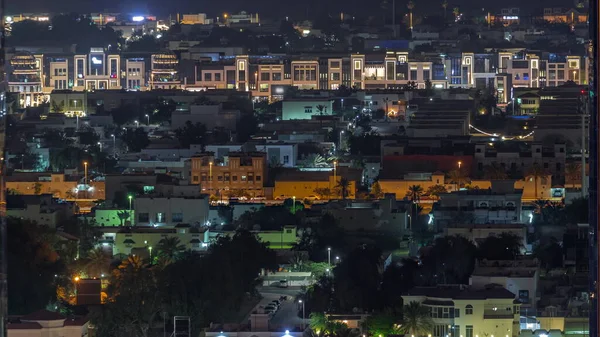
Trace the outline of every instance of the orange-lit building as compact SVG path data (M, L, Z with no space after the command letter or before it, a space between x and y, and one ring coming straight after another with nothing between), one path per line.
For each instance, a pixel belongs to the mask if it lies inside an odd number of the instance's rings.
M588 19L588 13L581 12L576 9L554 8L544 8L544 12L543 17L544 21L555 23L566 23L570 24L583 23L587 23Z
M103 181L98 182L90 181L87 185L83 184L83 177L75 177L62 174L46 173L26 173L24 174L18 174L7 176L5 184L7 191L18 194L26 195L45 194L51 194L54 198L69 199L92 199L105 200L105 185Z
M221 197L234 196L240 193L244 192L252 196L264 196L264 184L267 179L267 169L266 154L257 152L232 152L220 159L215 158L214 153L208 152L196 156L191 159L191 183L200 185L202 192Z

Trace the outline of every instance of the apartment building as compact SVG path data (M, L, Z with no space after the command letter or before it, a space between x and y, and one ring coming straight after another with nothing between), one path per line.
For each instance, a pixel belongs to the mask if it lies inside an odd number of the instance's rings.
M192 91L215 89L233 89L252 93L253 98L268 100L282 99L287 86L310 90L337 90L340 86L353 87L363 90L396 89L409 85L422 89L429 85L433 88L476 88L495 87L498 91L499 103L507 103L513 99L512 87L534 87L559 86L570 80L578 84L586 84L588 59L579 56L551 53L531 53L518 49L481 53L418 54L414 55L402 51L373 54L285 55L248 55L200 57L187 73L181 71L178 57L173 52L163 52L144 57L127 57L110 53L101 48L91 48L89 53L73 55L34 55L26 53L18 53L9 58L9 89L15 92L21 92L22 106L39 104L53 90L93 91L107 89L147 90L160 89L186 89Z
M267 179L267 167L266 154L259 152L231 152L221 160L212 153L207 152L194 156L191 160L191 168L192 184L200 186L202 192L222 198L228 197L240 193L247 193L251 196L264 196L264 184Z
M44 102L43 87L42 77L44 76L43 71L43 55L35 55L25 52L19 52L10 58L8 70L8 82L9 92L19 92L19 103L21 107L36 106Z
M471 337L487 336L510 337L515 337L519 335L520 302L515 302L515 295L500 286L490 285L482 289L476 289L464 286L417 287L402 295L404 303L417 302L429 309L431 317L434 323L432 337L456 337L460 336Z
M181 83L178 72L178 66L179 62L175 54L171 53L162 53L160 54L155 54L151 56L151 69L149 81L149 85L150 89L181 89Z

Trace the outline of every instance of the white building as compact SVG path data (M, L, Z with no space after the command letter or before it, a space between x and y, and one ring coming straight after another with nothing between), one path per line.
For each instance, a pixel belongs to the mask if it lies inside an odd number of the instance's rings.
M134 225L139 226L159 226L172 227L178 224L189 224L193 226L205 224L208 220L209 216L209 204L208 197L168 197L138 197L135 201L135 214Z
M59 313L46 310L41 310L21 317L18 322L7 324L7 337L53 337L57 336L64 337L87 337L89 328L87 319L81 318L67 318Z
M314 116L331 116L333 113L333 100L326 99L322 98L323 99L302 99L284 100L282 104L282 120L310 120Z
M514 302L515 295L504 288L491 286L483 289L475 289L464 286L440 286L438 287L420 287L414 288L402 296L405 304L415 301L428 308L435 326L430 336L435 337L485 337L489 336L504 337L515 337L519 335L520 303Z
M269 164L278 163L284 167L295 167L297 163L298 151L298 145L284 142L275 142L277 143L254 144L247 144L253 147L252 151L262 152L267 154L267 159ZM215 159L222 160L231 152L240 152L245 145L243 144L228 144L224 145L208 145L204 148L206 152L213 152L215 155Z
M516 260L484 260L478 261L476 266L469 281L470 285L475 288L483 288L487 285L492 284L497 284L502 286L514 294L516 298L521 304L521 311L526 316L535 315L536 311L536 303L539 299L537 294L539 275L539 263L536 259L524 258Z

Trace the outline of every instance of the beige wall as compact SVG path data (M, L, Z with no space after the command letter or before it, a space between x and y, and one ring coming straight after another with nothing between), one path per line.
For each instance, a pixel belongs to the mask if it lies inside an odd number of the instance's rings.
M55 175L52 175L52 181L12 181L6 182L6 188L9 190L13 190L20 194L27 195L35 195L35 188L36 184L40 184L40 194L52 194L54 197L59 198L72 199L74 195L74 191L77 186L77 182L73 181L55 180ZM104 182L91 182L90 184L94 189L89 194L80 192L79 199L105 199L105 186Z
M329 188L333 195L329 198L336 199L341 199L340 194L336 195L334 190L337 183L334 182L334 177L330 176L329 181L276 181L275 184L273 195L276 199L282 196L286 198L291 198L295 196L298 201L311 196L318 196L314 189L321 188ZM354 199L356 192L356 182L350 180L349 192L348 199ZM340 177L338 175L337 180L339 181Z

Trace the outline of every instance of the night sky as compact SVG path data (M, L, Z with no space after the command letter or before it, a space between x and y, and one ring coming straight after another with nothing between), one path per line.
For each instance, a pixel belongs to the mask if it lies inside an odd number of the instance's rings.
M321 8L325 2L330 13L338 13L342 10L351 14L359 13L364 14L380 15L381 11L379 7L380 0L293 0L222 0L216 1L204 0L64 0L6 0L7 13L56 12L89 12L108 11L132 13L145 13L159 15L166 15L170 13L201 12L214 16L224 12L236 12L242 10L253 12L268 16L273 15L296 17L316 8ZM574 7L574 0L544 0L543 4L536 1L508 0L499 1L483 0L448 0L448 9L459 6L462 10L468 8L472 9L484 7L497 10L503 7L520 7L522 11L531 11L541 14L542 7ZM415 13L421 13L426 10L441 11L441 0L413 0L415 4ZM395 0L399 10L406 10L406 4L409 0ZM318 3L321 7L316 7Z

